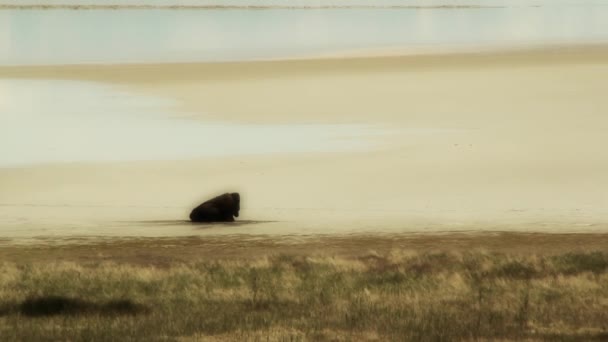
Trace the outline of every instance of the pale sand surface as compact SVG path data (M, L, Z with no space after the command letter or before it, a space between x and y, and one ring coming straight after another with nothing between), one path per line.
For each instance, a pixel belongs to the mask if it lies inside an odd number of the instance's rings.
M390 129L380 150L344 153L273 155L156 162L45 165L0 169L0 235L13 238L78 236L173 236L219 234L295 234L479 230L576 231L608 231L608 96L608 47L577 48L493 53L238 63L27 67L0 67L1 78L43 78L98 81L126 86L136 92L178 100L179 108L175 114L203 120L254 123L348 123L381 124ZM206 197L227 190L241 192L244 201L240 224L201 226L184 222L191 206Z

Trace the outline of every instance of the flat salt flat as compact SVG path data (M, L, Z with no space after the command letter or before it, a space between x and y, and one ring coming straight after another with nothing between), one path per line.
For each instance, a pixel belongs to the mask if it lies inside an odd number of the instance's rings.
M1 67L0 77L14 79L56 79L105 83L147 96L172 100L174 115L192 120L263 124L356 124L389 126L394 133L381 136L381 147L373 150L309 152L237 156L220 156L175 160L59 163L0 168L0 231L13 238L84 236L174 236L220 234L326 234L337 233L504 230L557 232L606 231L608 220L608 154L605 150L608 106L604 91L608 88L608 50L602 47L580 47L491 53L230 63L155 64ZM239 191L243 197L242 224L201 226L185 222L190 208L202 199L224 191ZM412 138L411 131L418 129L431 133Z

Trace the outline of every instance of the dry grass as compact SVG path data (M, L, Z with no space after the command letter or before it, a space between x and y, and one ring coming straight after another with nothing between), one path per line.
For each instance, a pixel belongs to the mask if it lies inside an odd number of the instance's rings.
M204 259L169 262L162 265L105 261L4 261L0 266L0 335L3 340L87 340L262 340L266 341L345 340L409 340L413 341L476 340L603 340L608 338L608 252L514 253L454 250L417 251L390 246L380 252L362 251L336 256L320 253L273 253L272 249L257 257Z

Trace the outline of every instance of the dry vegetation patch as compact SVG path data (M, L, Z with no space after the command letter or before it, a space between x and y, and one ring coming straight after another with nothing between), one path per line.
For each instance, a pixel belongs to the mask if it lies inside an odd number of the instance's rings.
M6 261L0 264L0 334L3 340L202 340L264 340L279 341L332 340L409 340L413 341L444 340L600 340L608 338L605 324L608 320L608 254L602 251L528 254L452 250L416 251L393 247L378 252L360 252L339 256L320 253L273 254L271 249L266 255L250 258L204 259L145 265L112 261Z

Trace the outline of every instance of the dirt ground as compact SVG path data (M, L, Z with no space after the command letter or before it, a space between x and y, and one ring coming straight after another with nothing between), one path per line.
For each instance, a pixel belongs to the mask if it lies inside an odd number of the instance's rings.
M227 259L252 259L280 255L312 256L316 255L354 258L376 253L383 254L393 251L432 252L462 252L477 251L521 255L549 255L575 252L608 251L608 234L554 234L532 233L490 232L473 233L463 232L461 233L361 235L295 236L280 237L243 235L173 238L91 239L76 239L59 243L41 241L30 245L15 245L7 244L0 249L0 260L7 262L49 262L70 261L78 263L95 263L101 261L109 261L128 264L161 266L184 262Z

